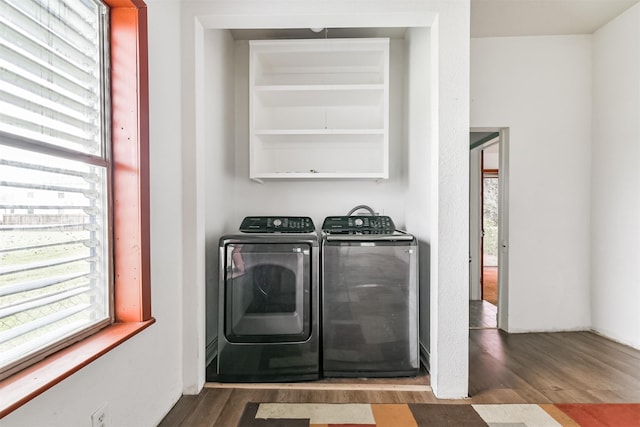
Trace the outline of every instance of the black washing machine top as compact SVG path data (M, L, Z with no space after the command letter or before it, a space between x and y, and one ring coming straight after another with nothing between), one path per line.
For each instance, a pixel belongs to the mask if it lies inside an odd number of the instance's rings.
M325 233L336 234L393 234L396 230L393 220L388 216L332 216L326 217L321 228Z
M396 229L393 220L388 216L375 215L373 216L352 216L332 216L326 217L322 225L323 237L326 241L345 242L410 241L416 237L404 231Z
M315 231L315 227L310 217L286 216L250 216L244 218L240 226L240 231L247 233L310 233Z

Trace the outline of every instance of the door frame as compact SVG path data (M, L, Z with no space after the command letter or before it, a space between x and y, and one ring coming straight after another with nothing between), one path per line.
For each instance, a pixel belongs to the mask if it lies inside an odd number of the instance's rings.
M509 309L508 299L509 242L509 128L505 127L485 128L471 127L469 132L498 132L497 138L491 138L469 147L471 156L471 151L480 150L496 143L499 144L499 164L498 187L499 191L498 202L498 215L499 219L498 230L498 240L499 244L498 257L498 309L497 328L508 331ZM471 220L469 229L470 237L470 270L476 269L483 263L473 262L473 260L482 258L481 245L482 239L477 237L481 234L481 221L475 221ZM482 182L482 173L481 156L476 156L478 164L474 166L470 160L470 175L476 173L480 186ZM472 279L481 276L481 270L477 272L470 271L470 297L474 296ZM470 203L470 209L477 209L482 203ZM471 193L477 186L470 185ZM473 201L473 196L470 192L470 200ZM470 219L474 218L470 211Z

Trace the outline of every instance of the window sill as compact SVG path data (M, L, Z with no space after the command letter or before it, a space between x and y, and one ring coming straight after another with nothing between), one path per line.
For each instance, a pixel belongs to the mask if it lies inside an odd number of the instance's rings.
M52 387L90 363L148 327L156 321L152 318L148 321L140 322L116 323L100 331L88 338L70 346L15 374L0 382L0 419L7 415L30 400Z

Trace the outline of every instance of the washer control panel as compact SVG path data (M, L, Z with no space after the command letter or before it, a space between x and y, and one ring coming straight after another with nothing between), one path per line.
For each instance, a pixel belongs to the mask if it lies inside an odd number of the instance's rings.
M395 232L395 225L389 216L331 216L325 218L322 228L325 232L334 233L351 233L374 234L387 234Z
M310 217L296 217L284 216L280 217L262 216L252 216L244 218L239 228L241 232L266 233L307 233L315 231L315 227Z

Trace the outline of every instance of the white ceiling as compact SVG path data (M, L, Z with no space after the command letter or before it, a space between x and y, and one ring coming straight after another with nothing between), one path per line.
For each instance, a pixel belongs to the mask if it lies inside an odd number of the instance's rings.
M640 0L471 0L471 37L532 36L541 35L591 34Z
M297 39L332 38L352 38L356 37L361 38L382 37L386 37L394 39L403 39L407 28L391 27L383 28L337 28L323 29L319 32L315 32L308 28L296 29L235 29L231 30L232 35L235 40L279 39Z
M533 36L541 35L590 34L635 4L640 2L640 0L471 0L471 37ZM236 29L231 31L235 40L298 38L387 37L394 39L402 39L407 28L333 28L316 33L306 28L300 29Z

